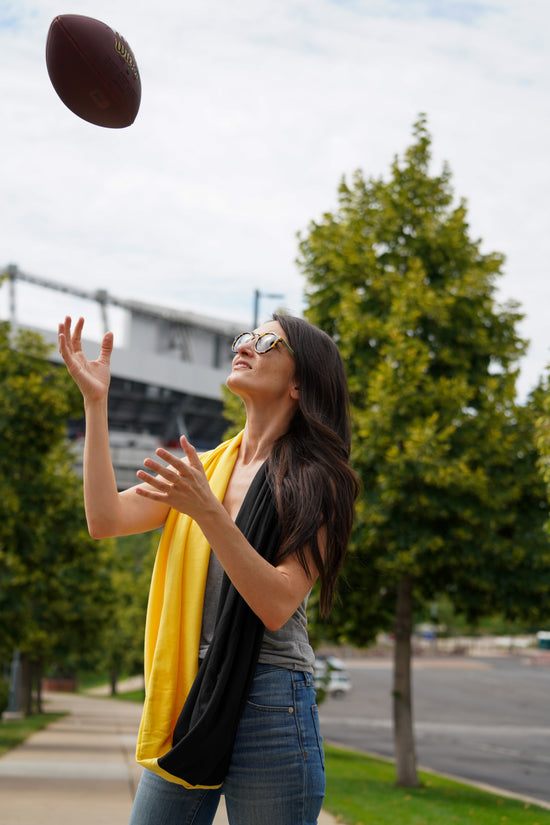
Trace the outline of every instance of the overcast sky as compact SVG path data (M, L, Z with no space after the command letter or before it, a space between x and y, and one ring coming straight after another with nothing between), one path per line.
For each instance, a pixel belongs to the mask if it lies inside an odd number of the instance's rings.
M448 160L456 196L467 199L472 237L483 239L483 251L500 251L507 258L498 298L519 300L526 318L519 331L532 342L522 368L521 393L531 389L549 362L550 234L550 0L194 0L116 0L72 0L67 9L49 0L0 0L0 268L13 262L23 271L90 290L107 289L113 296L153 302L251 323L254 290L285 295L284 302L262 298L260 316L267 316L279 303L296 313L303 311L303 279L295 264L298 234L336 205L338 181L360 167L366 177L388 176L391 161L412 142L412 126L420 112L425 112L433 139L434 173ZM122 33L134 51L142 78L142 106L134 124L124 130L101 129L78 118L61 103L50 83L45 66L45 42L51 19L64 11L97 17ZM86 314L90 333L100 335L98 308L57 293L18 285L18 320L54 329L65 312ZM0 318L8 317L7 287L0 289Z

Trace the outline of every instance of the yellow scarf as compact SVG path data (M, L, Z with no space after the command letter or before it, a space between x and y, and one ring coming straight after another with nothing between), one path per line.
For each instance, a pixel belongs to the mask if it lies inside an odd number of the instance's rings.
M197 524L184 514L171 510L166 521L158 550L152 577L145 632L145 701L136 750L136 758L139 764L171 781L189 787L210 787L192 785L164 771L158 764L158 759L171 749L174 726L198 671L198 656L204 595L210 550L209 545ZM215 496L222 502L235 463L242 438L242 433L201 457L210 486Z

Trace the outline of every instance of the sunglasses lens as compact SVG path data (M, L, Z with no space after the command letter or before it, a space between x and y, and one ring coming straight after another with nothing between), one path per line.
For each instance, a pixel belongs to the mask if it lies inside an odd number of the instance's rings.
M256 342L255 348L258 353L265 353L274 346L279 337L273 333L266 333L260 336L259 336Z
M234 341L232 347L233 352L237 353L239 347L248 344L254 338L253 334L249 332L244 332L237 336Z

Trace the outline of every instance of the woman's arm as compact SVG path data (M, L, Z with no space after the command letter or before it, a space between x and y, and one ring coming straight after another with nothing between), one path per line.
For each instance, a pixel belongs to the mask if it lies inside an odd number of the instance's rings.
M149 481L147 485L136 489L136 495L141 499L168 503L173 508L186 513L197 522L225 571L240 594L269 630L277 630L289 619L309 592L316 578L316 571L309 577L295 557L289 557L275 567L256 552L233 521L221 502L212 494L201 463L196 452L186 439L182 437L181 444L187 456L187 461L183 461L162 449L157 450L157 455L168 463L167 467L152 459L147 459L144 463L146 467L156 473L156 477L152 477L144 471L138 471L138 478ZM319 536L321 548L324 535Z
M82 350L81 337L84 320L80 317L71 333L71 320L68 316L59 326L59 349L69 372L83 395L86 420L83 479L84 485L84 501L89 532L92 537L99 538L143 532L160 527L167 517L169 506L160 502L145 501L137 495L135 487L121 493L118 492L110 453L108 427L108 391L110 383L110 359L113 346L113 335L109 332L104 336L99 357L96 361L88 361Z
M83 475L84 500L88 529L91 536L96 539L140 533L155 529L163 525L168 514L169 506L160 502L146 501L137 495L135 486L121 492L118 491L110 451L108 432L107 399L101 402L97 401L86 405L86 430L84 450Z

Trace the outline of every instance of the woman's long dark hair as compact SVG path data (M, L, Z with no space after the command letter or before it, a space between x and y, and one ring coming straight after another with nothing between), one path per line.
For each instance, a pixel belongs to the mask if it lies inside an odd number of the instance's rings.
M319 574L321 586L320 614L327 617L333 604L336 579L345 557L353 520L354 502L358 493L357 478L349 465L350 445L350 422L348 389L343 362L336 344L326 333L302 319L291 316L275 314L272 318L280 324L294 352L296 385L299 389L299 407L286 434L277 439L267 464L267 470L275 494L283 531L279 560L294 554L309 576L311 560ZM324 560L319 547L318 532L322 526L326 532L326 550Z

